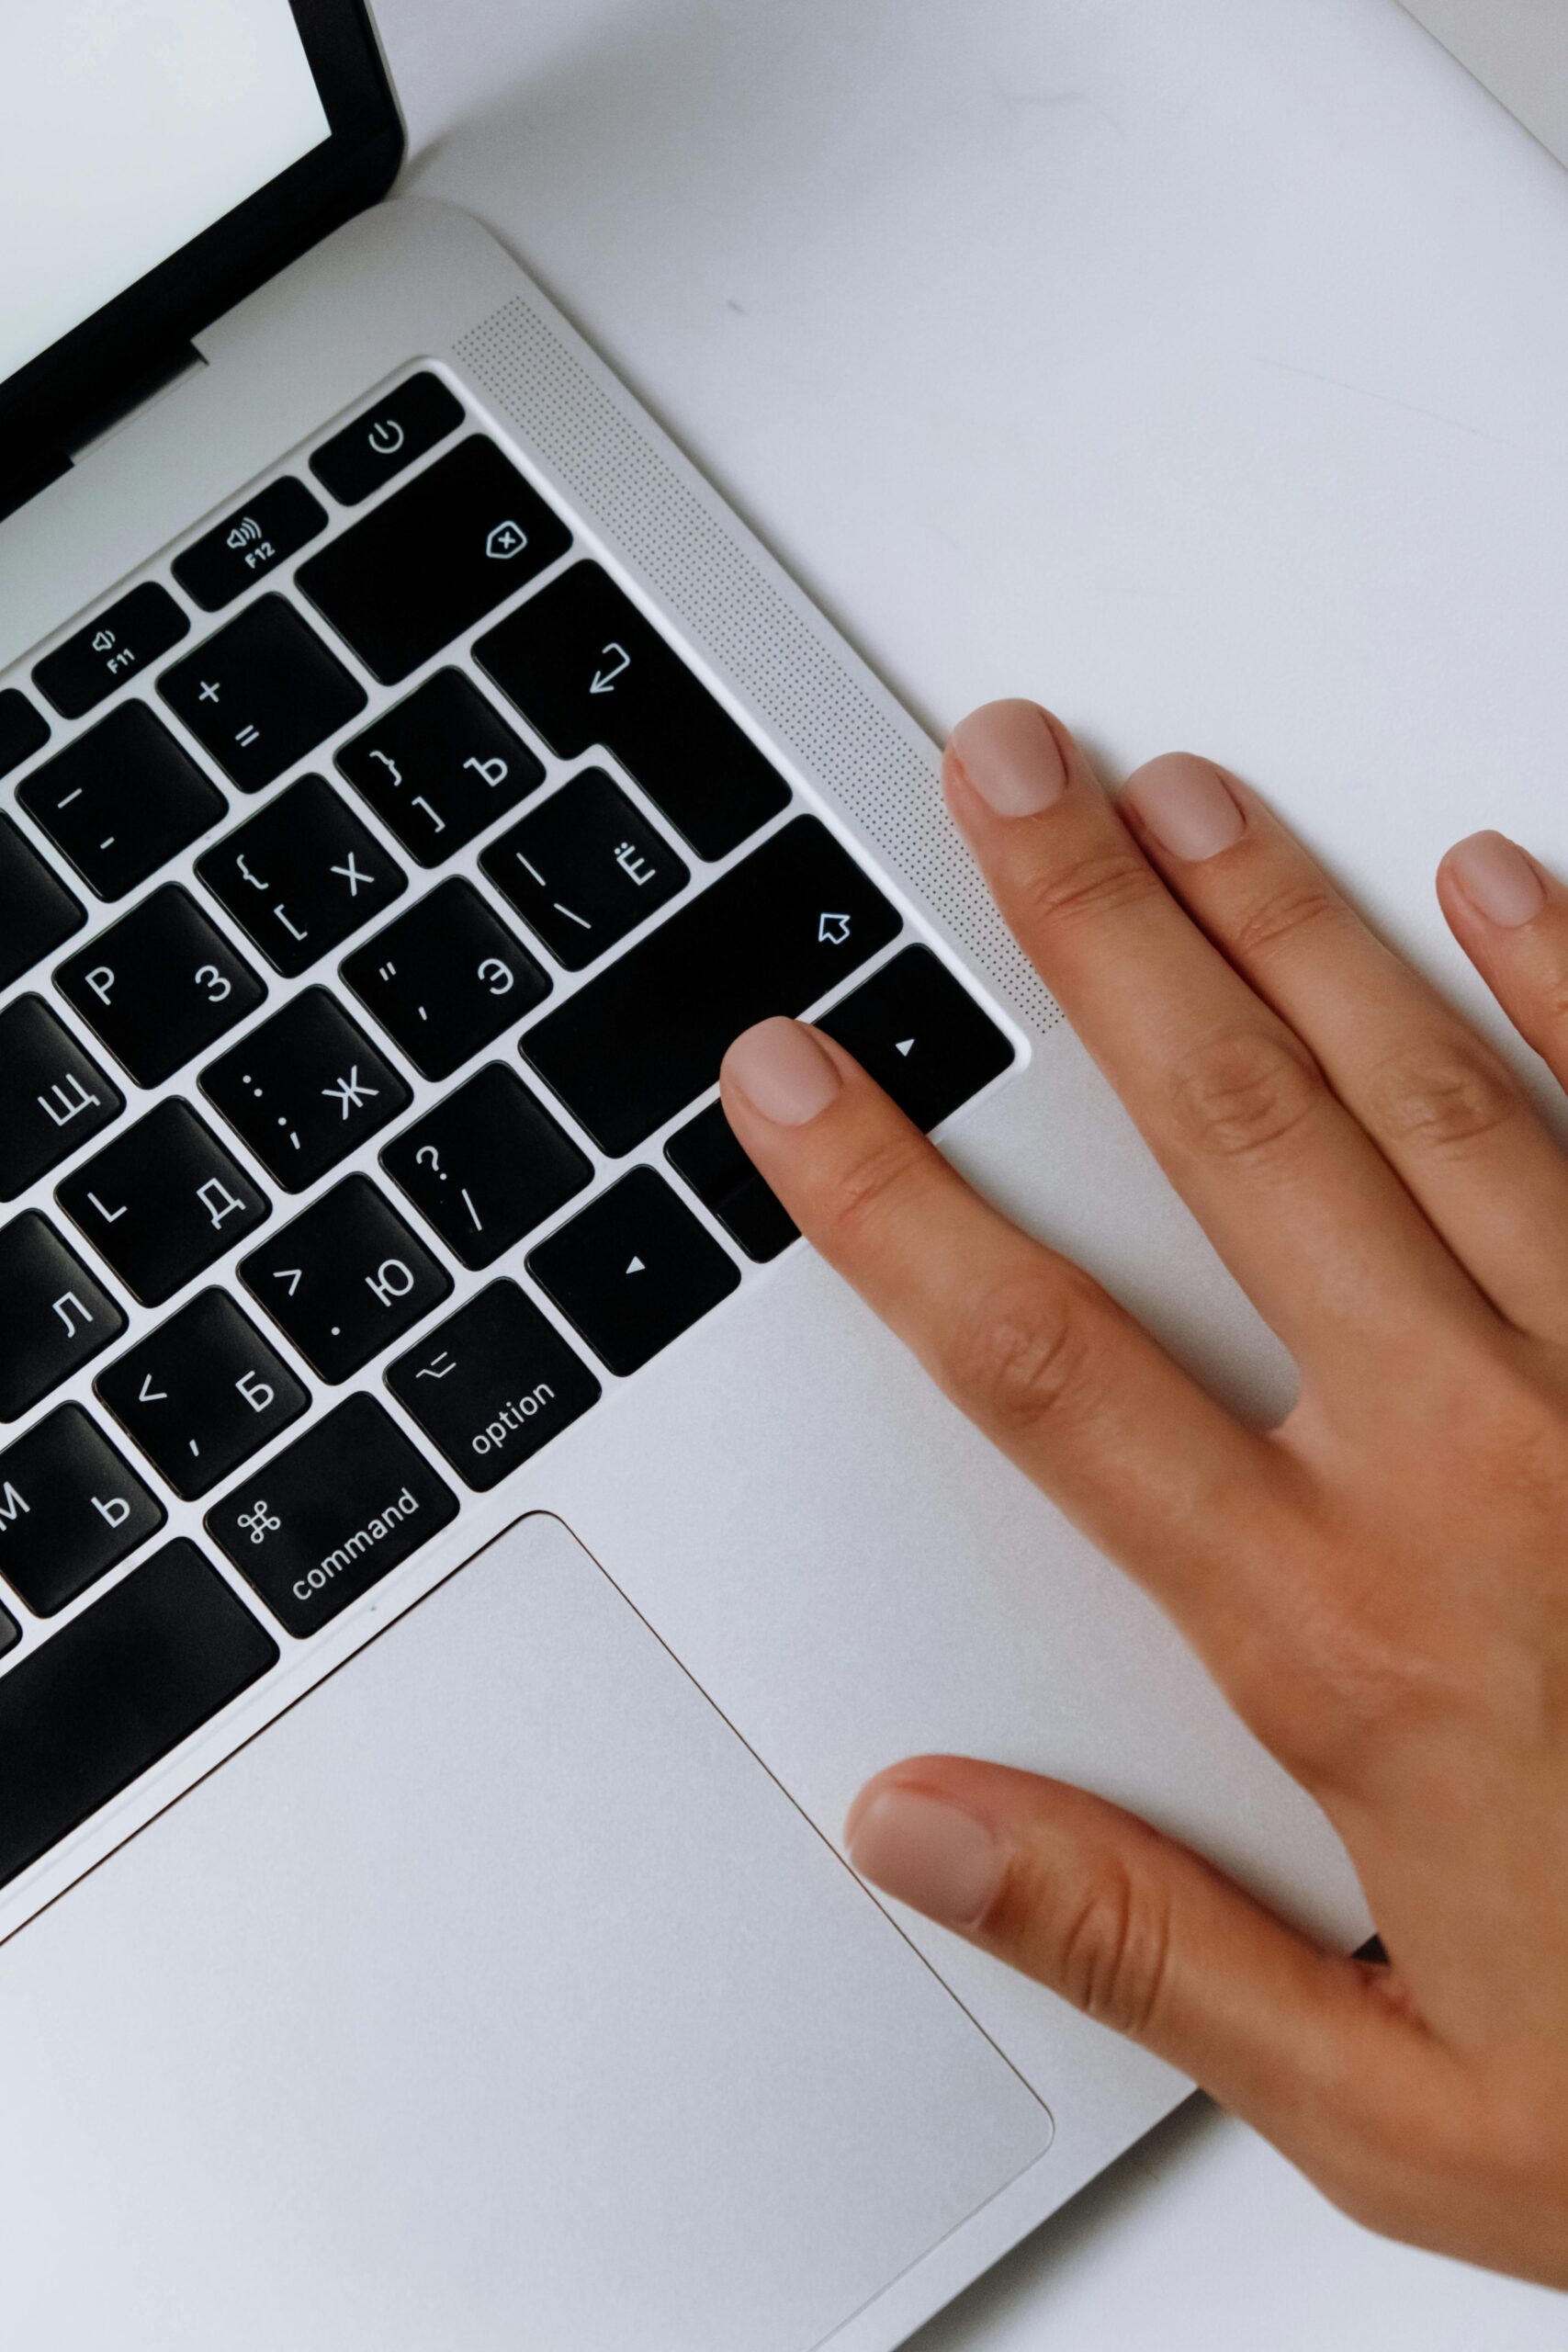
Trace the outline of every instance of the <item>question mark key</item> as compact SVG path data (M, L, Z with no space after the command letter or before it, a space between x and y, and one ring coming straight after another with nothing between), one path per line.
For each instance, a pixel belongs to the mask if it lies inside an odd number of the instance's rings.
M485 1268L589 1185L592 1173L590 1160L514 1071L498 1061L482 1069L381 1150L380 1161L387 1173L466 1267Z

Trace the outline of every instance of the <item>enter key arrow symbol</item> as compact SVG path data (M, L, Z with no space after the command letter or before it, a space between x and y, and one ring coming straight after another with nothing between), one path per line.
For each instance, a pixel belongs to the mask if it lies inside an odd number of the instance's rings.
M596 668L589 688L591 695L604 694L614 690L615 683L630 665L630 656L618 642L613 641L601 649L602 666Z

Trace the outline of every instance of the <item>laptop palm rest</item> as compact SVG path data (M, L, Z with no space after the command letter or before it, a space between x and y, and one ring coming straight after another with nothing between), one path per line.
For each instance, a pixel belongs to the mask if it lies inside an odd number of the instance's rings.
M1051 2120L561 1523L525 1518L151 1826L0 1951L0 2005L23 2029L7 2050L0 2175L7 2338L37 2351L112 2342L119 2352L333 2352L556 2347L806 2352L1036 2157L1050 2142Z

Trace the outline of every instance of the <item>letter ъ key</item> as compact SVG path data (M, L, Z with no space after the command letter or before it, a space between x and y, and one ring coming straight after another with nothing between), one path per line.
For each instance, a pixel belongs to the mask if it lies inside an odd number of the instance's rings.
M207 1512L205 1523L215 1541L291 1634L304 1637L317 1631L454 1520L458 1508L456 1497L377 1399L359 1392L351 1396Z
M56 1197L68 1216L143 1306L159 1306L264 1222L271 1204L188 1104L167 1099L78 1168L56 1188Z
M364 1174L350 1175L240 1262L239 1273L247 1289L326 1382L341 1383L451 1294L451 1277Z
M0 1230L0 1295L6 1308L0 1325L0 1420L13 1421L112 1341L126 1327L124 1311L40 1213L28 1210Z
M420 865L428 868L437 865L505 813L544 780L545 767L465 674L451 667L441 671L334 754L337 766Z
M0 1015L0 1199L11 1200L118 1117L125 1105L120 1092L40 997L29 994L14 1001Z
M202 1494L305 1411L310 1395L228 1295L213 1288L198 1295L100 1374L94 1386L117 1420L182 1498L189 1500Z
M246 1016L265 998L265 985L181 888L166 883L56 969L55 982L63 995L141 1086L158 1085Z
M136 1549L165 1522L166 1511L78 1404L66 1403L54 1409L0 1455L0 1574L37 1615L51 1616Z

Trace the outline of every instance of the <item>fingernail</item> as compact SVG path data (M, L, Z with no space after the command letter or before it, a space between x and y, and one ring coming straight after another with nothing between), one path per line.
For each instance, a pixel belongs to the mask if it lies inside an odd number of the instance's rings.
M989 1909L1003 1872L1004 1856L989 1827L974 1816L941 1800L909 1789L894 1786L877 1792L847 1825L847 1849L853 1868L886 1892L942 1924L965 1929L976 1926Z
M819 1114L840 1090L838 1069L809 1030L791 1019L773 1017L752 1027L732 1044L725 1057L724 1069L762 1117L788 1125L803 1125Z
M1032 702L1014 698L987 704L960 721L949 739L949 749L971 786L996 813L1006 818L1039 814L1060 797L1068 782L1063 754L1043 712Z
M1175 756L1151 763L1130 781L1123 797L1158 844L1170 855L1185 862L1201 862L1235 843L1245 831L1245 814L1218 772L1201 760Z
M1538 914L1545 902L1546 892L1540 876L1524 853L1506 836L1495 831L1482 831L1458 843L1450 854L1450 866L1465 895L1480 913L1502 927L1517 927Z

